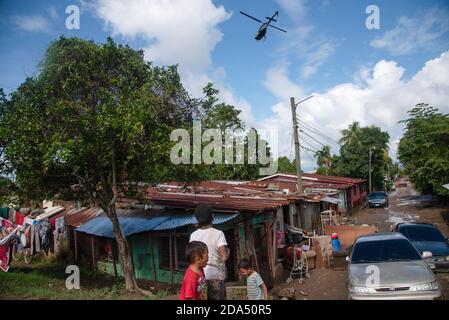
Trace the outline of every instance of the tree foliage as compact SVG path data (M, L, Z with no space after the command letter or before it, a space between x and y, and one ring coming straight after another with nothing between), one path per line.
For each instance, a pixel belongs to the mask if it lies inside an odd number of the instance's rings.
M332 156L330 150L330 146L326 145L321 148L323 149L317 151L314 155L317 160L318 170L317 168L317 173L320 174L328 175L329 172L332 164Z
M204 90L205 98L193 99L183 87L176 66L156 67L144 60L143 52L134 50L127 46L119 45L109 38L106 43L100 44L76 38L61 37L49 46L36 77L26 79L8 98L0 90L0 169L2 173L14 174L14 191L22 200L71 199L100 206L111 220L119 249L119 256L125 276L126 287L131 290L139 290L135 278L129 248L120 228L115 205L119 195L132 191L143 182L147 184L170 180L189 181L200 179L250 179L258 176L259 165L248 165L248 154L243 165L204 166L200 165L173 165L170 159L170 151L174 143L170 139L171 130L182 128L192 131L192 120L200 120L204 127L217 128L221 130L243 128L243 124L239 118L240 111L229 105L218 102L218 91L209 83Z
M437 108L422 103L417 105L408 112L409 118L400 122L406 124L405 132L399 143L398 156L411 180L417 189L422 192L434 194L444 197L449 197L449 191L441 185L449 183L449 115L439 113Z
M169 139L171 129L188 125L196 114L195 106L182 86L175 66L169 67L154 67L143 59L143 51L136 51L126 46L118 45L109 38L105 45L74 38L61 38L49 45L38 77L28 79L14 92L3 113L0 134L1 140L5 142L5 156L16 177L15 183L21 195L37 200L58 196L64 199L77 199L97 203L111 219L119 249L120 260L125 274L126 287L131 290L138 290L133 271L129 249L120 229L115 207L115 203L119 194L128 190L131 183L144 181L151 183L187 175L181 174L185 167L173 166L170 161L169 152L172 143Z
M277 161L278 173L285 173L296 174L296 171L295 160L291 161L285 156L280 156L282 157L278 157Z
M372 150L371 162L372 170L372 185L374 189L384 189L384 177L387 167L386 163L389 161L388 150L389 134L383 131L378 127L374 126L360 127L359 122L355 122L347 129L342 131L341 146L339 155L334 155L331 160L331 167L329 171L330 175L344 176L349 177L367 179L369 178L369 150Z
M258 154L250 162L248 151L248 137L251 133L259 140L256 145L258 149L259 142L268 143L262 139L255 128L251 128L244 134L245 125L239 116L241 111L230 105L223 103L219 103L219 90L215 89L212 83L208 83L203 90L204 97L198 101L200 116L197 120L201 121L203 129L218 129L221 135L221 142L223 147L221 157L221 164L209 165L199 165L199 176L204 180L224 179L239 180L251 180L259 177L259 169L265 165L260 164L260 159ZM241 137L244 148L243 164L239 164L237 158L237 138ZM225 156L225 148L232 150L232 163L227 163ZM231 141L227 143L225 136L227 133ZM267 156L270 157L270 151L268 146L267 151ZM203 142L204 147L209 142Z

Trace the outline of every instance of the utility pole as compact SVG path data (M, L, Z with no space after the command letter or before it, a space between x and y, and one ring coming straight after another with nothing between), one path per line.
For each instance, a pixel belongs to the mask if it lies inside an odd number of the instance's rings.
M301 165L300 160L300 146L299 142L298 129L296 113L296 109L295 98L291 96L292 122L293 120L293 131L295 147L295 158L296 162L297 180L297 192L301 194L303 192L302 183Z
M300 147L298 131L298 127L296 111L296 107L301 103L313 97L314 96L311 96L297 103L295 103L295 98L291 96L291 107L292 115L293 131L295 147L295 158L296 162L297 180L297 192L301 194L303 192L302 179L301 167L300 156Z
M369 192L370 194L372 190L371 179L371 162L372 150L370 146L369 151Z

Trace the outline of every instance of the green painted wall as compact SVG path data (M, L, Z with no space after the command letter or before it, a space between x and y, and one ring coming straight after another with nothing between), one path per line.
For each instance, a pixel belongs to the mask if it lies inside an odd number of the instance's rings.
M131 244L132 256L134 265L135 273L137 279L143 279L155 281L152 268L152 262L149 233L147 232L142 233L133 235L128 238ZM153 233L153 245L156 273L156 281L164 283L171 283L171 275L169 269L161 268L159 266L159 258L160 254L159 249L159 240L156 233ZM109 274L114 275L113 262L99 261L97 263L98 270ZM173 273L173 283L178 284L182 283L184 277L185 271L175 271ZM228 223L215 226L219 230L225 231L233 229L236 222ZM239 230L242 241L246 241L246 233L244 227ZM117 272L119 276L123 276L120 263L117 261ZM196 228L190 227L183 230L190 235ZM241 246L241 257L245 255L245 254Z
M97 261L97 265L98 271L102 272L115 276L113 264L112 262L101 261ZM122 271L121 264L120 263L116 263L117 272L118 276L123 277L123 273Z
M154 253L155 257L155 262L157 281L167 283L171 283L171 274L169 269L160 268L159 265L159 258L160 254L159 249L159 239L156 237L154 237L153 240ZM182 282L184 275L184 271L174 271L173 274L173 282L176 283L182 283ZM167 251L170 248L166 248Z
M153 274L152 269L150 241L149 234L147 233L139 233L141 234L132 235L129 240L130 240L134 267L136 279L155 280Z

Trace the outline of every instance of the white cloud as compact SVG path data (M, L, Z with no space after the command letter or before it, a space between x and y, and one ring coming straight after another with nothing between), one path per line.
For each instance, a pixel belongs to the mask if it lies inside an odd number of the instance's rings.
M212 52L217 44L222 40L223 35L218 26L229 19L231 14L226 11L223 6L215 6L211 0L197 0L193 1L181 0L131 0L126 2L119 0L97 0L94 4L88 3L83 3L84 8L92 9L105 23L106 27L112 30L113 35L120 35L131 38L139 37L147 41L148 45L144 49L146 59L160 65L179 64L179 69L182 81L186 89L192 96L199 97L203 95L202 88L209 82L214 82L214 86L220 91L219 99L224 102L233 105L242 111L241 118L248 127L254 126L255 122L251 106L244 98L238 97L226 83L226 72L224 68L214 66L211 57Z
M385 32L383 36L375 39L370 42L370 46L380 49L384 49L395 55L403 55L413 53L419 50L424 50L435 49L435 46L442 45L438 41L449 32L449 11L445 10L431 9L426 12L424 16L417 17L412 19L404 16L399 19L397 26L393 29Z
M115 0L97 0L95 7L97 15L105 21L106 26L112 30L113 35L120 35L131 38L140 37L148 42L145 52L145 56L149 60L162 65L179 63L181 72L197 74L206 71L211 64L211 53L217 43L221 41L223 35L217 26L231 17L222 6L217 7L209 0L197 0L193 1L179 0L131 0L127 1Z
M290 80L287 74L287 66L280 66L269 69L266 74L266 78L264 82L265 87L274 95L279 98L287 99L293 96L299 97L303 96L303 92L302 88Z
M307 21L306 16L308 9L307 4L308 0L275 0L288 15L293 24L293 27L288 28L284 43L278 50L280 57L280 61L284 63L290 58L294 58L301 63L299 69L299 75L304 79L308 79L317 73L322 65L332 56L340 41L333 39L329 39L325 34L317 34L313 25Z
M326 41L328 42L315 42L308 46L304 55L305 57L305 62L301 70L301 74L303 78L307 79L314 75L319 69L335 51L337 44L332 42Z
M307 11L307 7L306 4L307 0L276 0L276 1L287 14L293 19L298 20L302 19L305 15Z
M391 155L395 157L397 150L397 141L401 138L403 126L399 121L407 118L407 111L417 104L423 102L432 105L445 113L449 113L449 50L437 58L427 61L421 70L410 79L403 79L404 69L395 62L382 60L370 69L363 68L358 74L358 83L344 83L337 85L325 92L314 94L314 98L305 102L298 107L298 117L313 125L334 140L338 140L340 136L340 130L345 128L354 121L358 121L363 125L376 125L390 133L390 147ZM271 107L274 115L260 121L259 127L278 128L280 137L280 153L286 155L290 154L291 128L291 110L284 91L276 85L278 79L270 76L268 71L266 82L267 88L276 96L282 98L283 101ZM283 81L293 84L284 72ZM317 138L322 142L332 144L324 138ZM313 166L306 167L309 171ZM333 152L339 151L334 147ZM311 139L303 137L313 143ZM302 165L307 166L306 161Z
M48 32L50 29L50 24L48 20L41 15L17 15L12 18L12 23L19 29L23 31L30 32Z
M55 7L53 6L52 6L47 9L47 12L51 19L54 21L59 19L59 14Z

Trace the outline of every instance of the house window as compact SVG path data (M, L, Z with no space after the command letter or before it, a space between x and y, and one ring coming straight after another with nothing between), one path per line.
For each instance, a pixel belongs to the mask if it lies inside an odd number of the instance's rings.
M173 270L184 271L190 265L185 256L185 250L186 246L189 242L189 234L171 234L172 240L172 250L170 250L170 240L169 236L159 237L159 267L165 269L170 269L170 251L173 255Z
M159 255L159 267L162 268L166 269L170 269L170 243L169 236L165 236L163 237L159 237L158 241L159 245L158 249Z
M174 235L175 255L174 268L177 270L184 270L188 268L189 264L185 256L185 249L187 245L189 242L189 235L183 235Z

